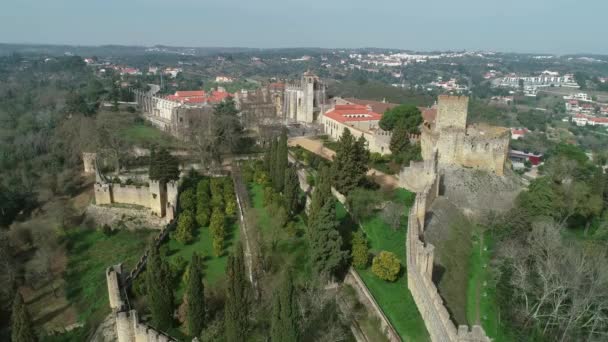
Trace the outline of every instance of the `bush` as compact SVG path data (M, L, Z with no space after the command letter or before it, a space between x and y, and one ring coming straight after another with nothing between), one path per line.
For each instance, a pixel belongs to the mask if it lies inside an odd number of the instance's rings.
M194 191L191 189L187 189L180 194L179 199L179 204L182 211L194 211L196 207L196 197Z
M357 267L362 269L367 267L369 260L369 252L368 243L365 237L363 232L360 230L353 234L352 247L352 260L353 266Z
M182 243L187 244L193 242L193 235L195 227L195 222L192 213L189 211L184 211L179 215L177 229L175 235L176 240Z
M400 261L394 253L386 251L382 251L374 257L372 264L372 272L381 279L389 281L393 281L397 280L401 267Z
M112 235L113 232L111 227L107 224L104 224L101 228L102 233L107 237Z

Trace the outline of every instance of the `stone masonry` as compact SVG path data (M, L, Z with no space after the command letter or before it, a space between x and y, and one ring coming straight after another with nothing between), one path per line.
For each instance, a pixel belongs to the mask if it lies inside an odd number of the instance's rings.
M435 123L425 122L422 127L421 142L422 157L425 161L432 157L433 151L438 150L438 166L457 166L485 170L503 176L509 148L510 134L507 128L481 124L473 125L467 125L468 104L468 97L462 96L440 95L438 99L438 108Z
M439 194L440 176L437 171L438 154L436 150L423 166L426 177L416 185L417 190L414 204L410 210L408 221L408 225L406 241L406 257L408 286L433 342L491 342L481 326L475 325L470 330L468 326L462 325L457 328L451 320L447 309L444 304L432 279L434 252L434 246L424 242L424 230L427 210ZM421 165L415 165L418 172Z

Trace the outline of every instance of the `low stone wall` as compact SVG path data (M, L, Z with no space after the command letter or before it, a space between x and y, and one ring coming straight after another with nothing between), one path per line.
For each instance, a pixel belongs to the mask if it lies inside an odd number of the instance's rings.
M408 286L429 333L432 341L469 342L491 342L481 326L473 326L471 331L465 324L458 327L451 321L449 313L442 300L435 285L432 281L434 246L430 244L425 244L423 237L427 210L439 193L440 178L437 172L436 163L431 163L425 166L433 168L425 171L431 175L430 181L424 187L422 191L416 193L416 198L414 204L410 210L408 220L408 229L406 237L406 250ZM436 156L432 159L436 161Z
M389 319L385 315L371 293L369 291L365 284L356 271L351 266L344 280L344 283L352 286L355 291L360 302L365 304L365 305L375 316L379 318L381 328L388 339L392 342L398 342L402 341L399 335L390 323Z

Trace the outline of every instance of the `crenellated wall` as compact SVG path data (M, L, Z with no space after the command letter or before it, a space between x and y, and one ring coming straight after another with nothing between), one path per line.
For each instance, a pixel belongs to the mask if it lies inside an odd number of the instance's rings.
M460 326L456 328L455 324L451 321L449 313L442 300L435 285L432 280L434 253L434 246L424 242L424 230L427 211L439 194L440 177L437 171L437 163L431 162L425 164L426 184L422 185L422 190L417 192L414 204L410 210L408 220L408 229L406 239L406 255L408 286L432 340L443 342L491 342L481 326L473 326L472 331L466 326ZM436 151L430 160L434 160L438 157Z

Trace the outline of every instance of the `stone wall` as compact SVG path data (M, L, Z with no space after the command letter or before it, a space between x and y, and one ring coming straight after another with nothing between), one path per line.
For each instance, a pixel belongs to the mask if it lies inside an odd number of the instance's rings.
M439 96L438 112L435 124L425 122L422 128L421 141L421 151L423 159L429 159L436 149L438 153L438 164L443 165L451 165L484 170L492 172L500 176L504 176L504 169L507 159L510 137L509 130L505 128L486 125L466 125L468 98L463 96Z
M406 255L408 286L429 333L432 341L475 342L490 342L481 326L473 326L472 330L463 325L456 328L455 324L451 321L449 313L442 300L435 285L432 280L434 253L434 246L424 242L424 230L427 210L439 194L440 177L437 171L437 163L430 163L426 166L434 168L425 170L431 176L421 191L417 192L414 204L410 210L408 220L408 229L406 239Z
M112 195L112 203L121 203L139 205L145 207L150 207L149 191L149 187L131 185L113 184L111 185Z
M380 326L388 340L392 342L400 342L401 340L399 335L390 323L388 319L384 314L380 307L356 271L351 266L344 280L344 283L352 286L360 302L365 304L366 307L370 309L375 316L379 318Z

